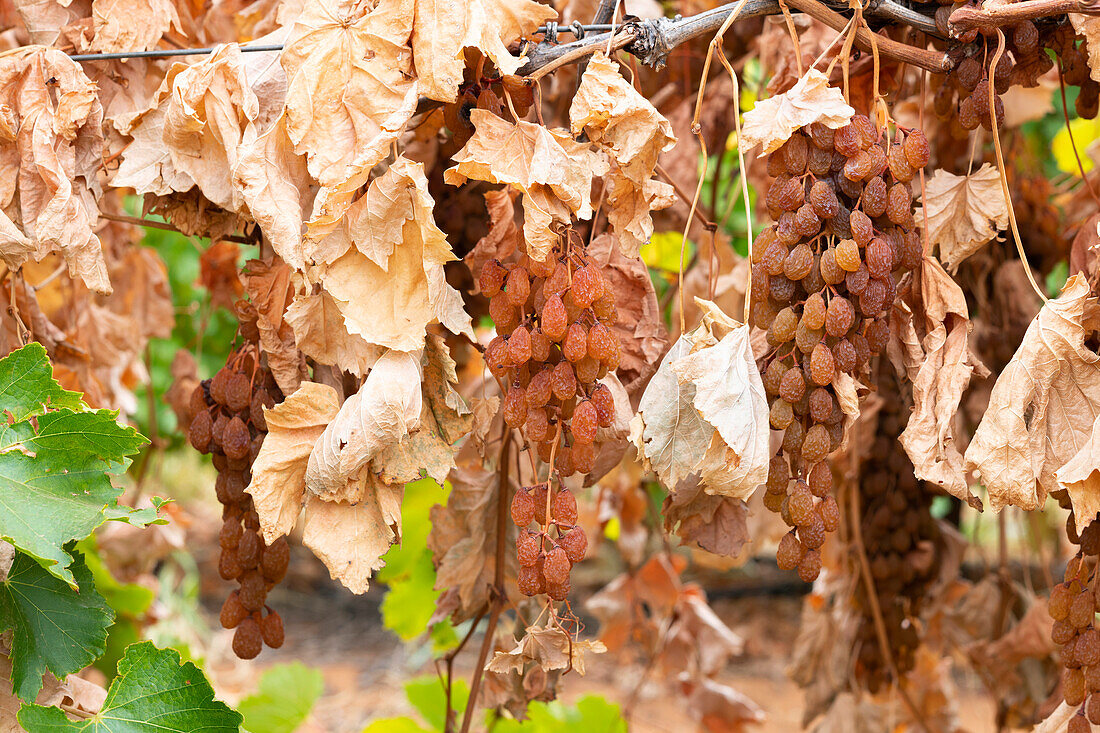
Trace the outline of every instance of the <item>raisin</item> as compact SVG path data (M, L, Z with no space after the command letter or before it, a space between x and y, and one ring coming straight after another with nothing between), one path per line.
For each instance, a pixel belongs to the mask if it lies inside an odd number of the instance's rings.
M242 620L235 630L232 643L232 648L237 657L244 660L254 659L262 651L263 639L259 624L250 616Z

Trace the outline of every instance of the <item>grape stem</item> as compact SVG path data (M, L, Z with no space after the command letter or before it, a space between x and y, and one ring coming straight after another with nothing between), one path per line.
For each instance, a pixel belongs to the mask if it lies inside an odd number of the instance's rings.
M506 596L504 589L505 543L509 508L508 496L511 432L507 425L503 425L497 471L498 475L495 560L493 585L491 592L489 619L479 653L470 686L470 693L461 728L461 733L468 733L472 720L474 710L478 707L477 701L489 651L493 645L495 629L503 609Z
M998 1L982 3L981 9L969 6L959 8L950 15L948 23L951 34L956 37L972 29L983 27L999 27L1007 25L1013 25L1026 20L1032 20L1071 13L1077 13L1089 15L1100 15L1100 4L1092 0L1022 0L1010 3Z

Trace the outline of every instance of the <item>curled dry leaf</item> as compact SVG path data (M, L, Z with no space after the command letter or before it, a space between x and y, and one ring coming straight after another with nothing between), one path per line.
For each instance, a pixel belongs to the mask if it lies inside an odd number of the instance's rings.
M296 296L285 312L285 322L291 326L298 349L318 363L336 366L360 377L365 375L385 350L381 347L369 343L361 336L349 332L338 304L327 291L321 289L316 292Z
M354 170L369 170L383 158L414 111L418 95L409 43L413 25L414 3L409 0L381 0L374 4L350 0L307 0L291 31L280 59L288 79L286 99L287 130L297 152L307 156L309 172L325 187L344 182Z
M642 183L652 175L660 154L671 149L676 143L671 124L621 74L618 66L601 51L592 56L569 110L571 132L576 136L583 131L595 143L604 148L618 165L622 175L637 183Z
M317 440L309 459L305 478L307 492L326 501L359 501L365 485L364 475L369 471L368 465L381 451L402 441L419 424L422 407L420 354L389 351L378 359L358 392L346 400L335 417Z
M250 87L243 65L243 54L235 43L219 49L212 55L179 72L174 78L165 113L161 144L168 147L175 170L185 173L196 183L208 200L228 211L241 211L244 206L243 198L233 185L232 174L238 160L238 146L252 144L257 136L253 122L259 114L259 101Z
M276 253L286 262L297 270L305 269L306 259L303 242L303 223L308 217L313 199L305 157L296 153L287 134L285 113L263 134L253 141L242 144L237 152L237 161L232 176L233 187L268 240Z
M986 162L979 170L965 176L957 176L941 169L936 171L926 184L923 205L927 218L929 239L938 244L940 259L947 268L954 271L963 260L970 256L997 235L998 231L1008 226L1008 210L997 169Z
M1072 504L1078 533L1082 532L1095 518L1100 509L1100 417L1098 417L1080 450L1063 465L1055 471L1055 477L1060 488L1067 490Z
M615 294L618 319L612 327L622 345L622 354L617 373L628 392L632 392L653 373L668 344L668 333L661 316L659 303L647 266L640 259L627 257L616 244L614 234L600 234L586 249L587 256L600 267L605 282Z
M767 399L749 342L749 326L736 322L705 301L698 301L704 312L703 324L695 331L680 338L667 355L640 400L639 411L632 422L631 438L646 464L653 468L666 486L674 486L690 475L700 473L704 492L745 500L766 479L770 454Z
M471 321L463 306L461 295L445 281L444 264L455 259L444 234L435 223L432 213L434 202L429 194L422 164L400 156L382 176L372 181L366 195L352 206L347 217L317 246L332 249L333 259L312 271L343 313L346 330L370 343L405 351L422 348L424 341L424 328L437 320L454 333L473 336ZM381 220L367 205L381 200L394 202L385 208L387 218Z
M133 188L138 195L151 194L162 196L191 189L195 183L188 174L176 168L173 161L171 148L164 144L164 131L168 101L171 95L176 76L188 69L187 64L175 63L170 67L156 92L149 101L152 106L129 119L129 124L122 127L121 132L133 138L122 152L119 166L111 180L112 186Z
M1049 492L1058 488L1055 472L1077 454L1090 438L1096 413L1100 412L1100 357L1085 345L1085 309L1093 304L1087 283L1079 273L1068 280L1060 297L1047 303L1028 329L1022 343L997 380L984 415L965 454L966 468L975 470L988 490L994 509L1012 505L1031 510L1042 506Z
M682 683L682 690L687 696L688 712L700 723L700 729L709 733L739 733L748 731L765 720L765 712L747 696L730 686L711 678L701 679L685 679Z
M1084 37L1088 53L1088 64L1091 78L1096 81L1100 81L1100 20L1094 16L1080 13L1069 13L1068 16L1074 29L1078 35Z
M283 394L290 394L296 390L301 382L309 376L305 361L295 342L293 330L290 324L284 320L284 314L293 295L291 284L291 271L287 264L276 258L264 260L252 260L248 262L243 276L244 286L256 311L260 346L268 358L268 365Z
M549 626L543 627L533 626L527 628L524 635L513 649L507 652L497 651L486 667L487 671L503 674L514 671L522 673L527 663L534 663L545 671L573 669L583 676L586 670L584 657L588 653L601 654L608 649L599 641L574 639L559 626Z
M445 506L435 505L430 510L432 529L427 541L437 573L435 589L445 591L438 601L434 619L450 617L457 623L476 616L490 599L497 560L496 551L497 533L495 515L499 501L500 485L496 471L483 468L477 449L470 441L460 454L458 467L452 470L448 478L452 489ZM513 593L517 561L514 553L505 553L505 586L507 592ZM506 542L514 541L515 527L510 521L506 526Z
M359 480L361 484L355 493L360 497L356 503L326 501L313 494L306 495L303 523L303 542L327 567L332 578L340 582L355 594L367 592L371 573L385 565L381 558L393 543L400 539L401 506L404 490L404 484L389 485L372 479L367 475Z
M101 243L94 231L100 213L95 199L99 193L98 172L102 164L103 130L103 109L97 97L96 88L77 64L59 51L40 47L25 47L0 55L0 216L0 257L13 271L32 258L39 261L53 251L63 255L71 277L82 280L92 290L109 294L111 287Z
M925 257L921 265L919 279L920 289L907 319L897 318L903 339L913 347L905 350L904 368L913 390L913 412L899 440L913 464L918 478L938 484L953 495L980 509L981 501L970 490L963 463L963 457L956 442L954 427L955 414L977 363L968 345L969 319L965 293L933 257Z
M476 48L492 61L502 74L514 74L523 61L508 52L507 44L532 32L546 21L558 18L553 7L529 0L417 0L412 39L415 67L420 93L429 98L445 102L455 102L465 66L464 48Z
M486 262L493 258L504 261L519 249L523 243L522 234L515 220L515 203L516 191L510 187L485 192L484 197L490 221L489 232L477 242L473 249L463 258L471 273L479 273ZM473 277L475 292L480 292L478 277Z
M523 193L524 233L529 255L543 260L557 241L553 225L569 225L572 214L582 219L589 219L593 213L591 198L592 178L606 173L609 167L603 157L585 145L574 141L566 135L529 122L510 123L486 110L473 109L469 115L476 132L463 148L452 157L456 165L444 172L444 182L457 187L469 179L512 185Z
M665 499L662 509L666 531L674 533L687 543L695 545L713 554L735 557L751 539L747 524L748 508L743 500L717 495L710 495L704 492L697 476L690 476L676 485Z
M282 403L263 411L269 431L251 468L252 479L246 490L252 497L266 544L270 544L279 537L288 534L295 524L302 507L308 458L317 440L325 428L336 416L339 408L338 395L331 387L313 382L303 382L298 390L286 397Z
M94 32L91 48L94 52L106 53L137 50L141 51L155 48L162 36L173 27L179 32L183 31L175 5L171 0L95 0L92 4L92 20Z
M741 141L744 150L748 150L759 144L763 145L763 153L769 153L777 149L798 129L816 122L833 129L839 128L847 124L855 113L854 109L846 103L840 89L829 86L828 76L812 67L789 91L757 102L753 109L745 113Z
M660 154L671 149L677 143L670 122L622 76L617 65L601 53L596 53L588 65L570 109L570 127L573 134L585 133L591 141L607 152L616 165L607 183L608 220L619 236L619 243L627 257L636 258L641 246L649 241L653 233L652 211L669 207L676 201L671 184L651 179Z

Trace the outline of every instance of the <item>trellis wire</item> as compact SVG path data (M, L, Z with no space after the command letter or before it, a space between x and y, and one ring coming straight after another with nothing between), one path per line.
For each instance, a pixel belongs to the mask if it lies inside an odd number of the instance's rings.
M173 49L102 53L70 54L70 58L75 61L119 60L133 58L165 58L182 56L214 54L218 47L197 48ZM576 22L570 25L547 24L536 29L535 33L547 36L546 42L557 43L557 33L568 32L580 39L590 32L607 32L613 27L609 24L593 24L585 25ZM244 53L253 52L269 52L282 51L285 47L281 44L271 44L269 45L242 45L239 50Z

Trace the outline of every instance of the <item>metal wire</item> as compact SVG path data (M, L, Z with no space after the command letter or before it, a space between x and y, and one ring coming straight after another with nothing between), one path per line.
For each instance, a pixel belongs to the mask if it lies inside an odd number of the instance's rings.
M165 58L182 56L214 54L218 47L200 48L172 49L102 53L71 54L70 58L75 61L113 60L135 58ZM592 24L586 25L575 22L573 24L560 26L555 23L541 26L535 30L536 34L546 35L549 42L556 43L558 33L567 32L580 39L590 32L607 32L613 27L609 24ZM284 46L280 44L270 45L244 45L240 47L241 52L273 52L283 50Z

